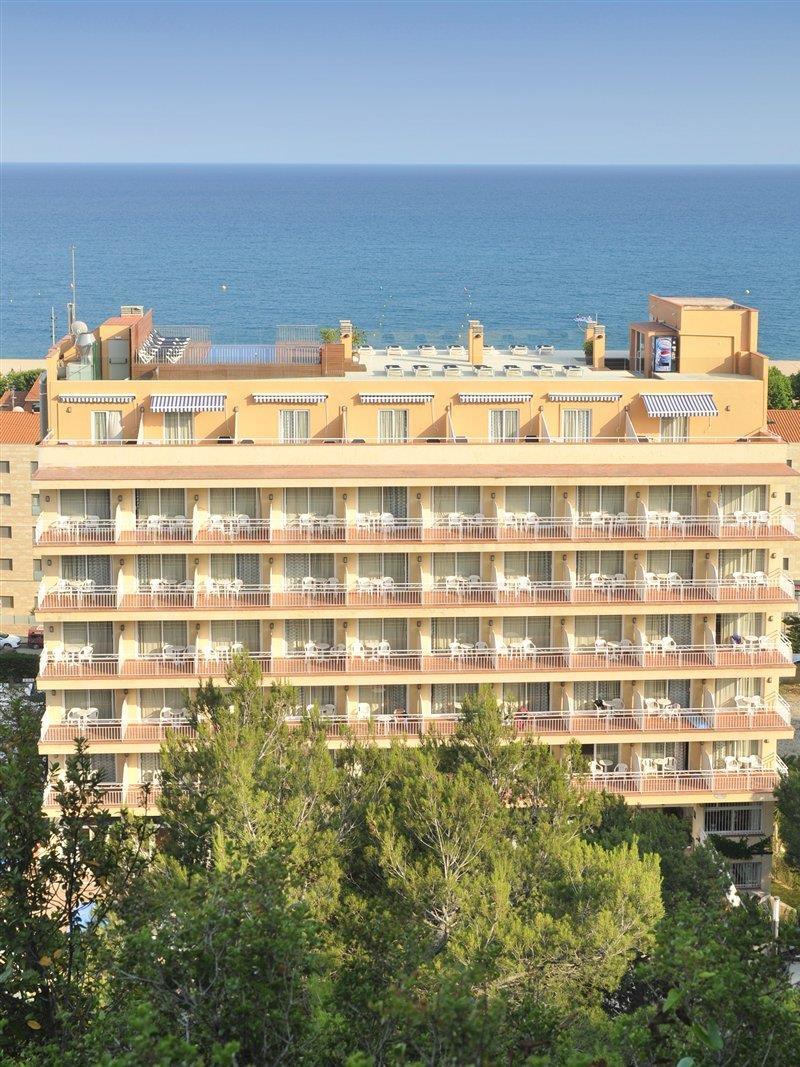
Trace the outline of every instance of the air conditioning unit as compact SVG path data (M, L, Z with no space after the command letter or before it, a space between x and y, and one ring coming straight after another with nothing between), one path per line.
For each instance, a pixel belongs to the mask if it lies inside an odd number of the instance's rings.
M144 306L138 305L123 305L120 312L121 316L130 316L143 317L145 312Z

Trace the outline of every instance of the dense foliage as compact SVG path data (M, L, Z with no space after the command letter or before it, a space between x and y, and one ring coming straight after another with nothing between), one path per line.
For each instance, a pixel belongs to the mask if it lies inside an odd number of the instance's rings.
M196 698L198 738L171 738L162 751L161 819L154 843L141 820L109 821L100 811L84 748L78 748L59 796L62 821L49 823L39 812L41 780L36 716L20 705L0 737L0 934L1 1046L11 1064L155 1064L528 1065L773 1064L795 1064L800 1035L797 996L788 988L782 957L797 937L797 928L785 923L782 944L772 945L768 920L756 907L728 908L724 862L711 847L690 848L687 826L672 814L627 808L621 801L573 788L569 771L583 766L579 750L569 747L557 761L545 745L510 742L490 692L464 701L464 719L452 739L380 749L348 742L332 754L314 717L292 732L283 721L295 693L280 687L265 692L249 661L236 665L226 692L204 687ZM96 898L90 920L75 921L76 900Z
M797 395L794 390L794 376L785 376L778 367L770 366L768 374L768 407L772 409L788 409L794 407L793 398Z
M4 374L0 374L0 396L7 390L13 390L19 392L27 392L33 384L44 368L40 366L38 369L24 370L12 370Z
M797 871L800 871L800 758L796 757L787 758L788 772L776 788L777 819L780 836L785 852L786 862Z

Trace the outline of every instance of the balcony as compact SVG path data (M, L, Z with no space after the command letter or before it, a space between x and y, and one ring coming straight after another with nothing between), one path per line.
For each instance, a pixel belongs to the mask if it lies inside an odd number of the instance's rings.
M100 783L101 803L111 809L119 809L123 807L146 809L151 815L156 813L158 799L161 791L157 784L147 786L143 785L127 786L121 783ZM44 789L43 808L52 810L58 807L54 786L49 785Z
M115 742L146 743L162 743L170 733L194 737L195 731L188 721L167 723L154 720L126 723L121 720L100 720L66 721L59 723L44 723L41 738L42 744L65 744L71 748L77 738L84 738L91 744Z
M795 603L794 585L786 575L756 577L745 575L722 579L684 579L676 575L655 576L647 574L644 579L598 576L588 581L536 581L524 576L483 582L478 575L467 578L452 576L438 580L434 587L420 583L396 582L392 577L356 578L352 585L333 579L304 578L288 589L276 592L267 584L246 585L239 579L198 579L179 582L154 578L134 592L122 592L110 586L97 586L90 580L71 582L62 578L49 587L44 580L40 587L38 610L67 613L109 609L134 610L262 610L292 608L406 608L412 606L439 607L504 607L584 605L657 605Z
M639 516L569 513L563 516L515 515L508 513L495 517L457 513L433 516L428 520L390 515L357 515L353 522L337 516L305 515L281 525L268 519L245 515L205 516L196 509L192 517L151 515L137 518L132 528L125 528L121 514L115 519L58 517L48 525L41 517L36 526L35 543L44 545L151 544L363 544L538 543L570 542L583 544L632 541L639 543L670 543L695 540L760 541L796 538L793 519L782 511L691 516L643 511Z
M395 650L381 645L368 650L361 642L329 649L313 647L303 652L277 656L269 651L248 652L264 674L271 677L415 674L526 675L571 672L595 674L635 673L639 671L724 670L792 666L792 652L784 637L776 639L752 638L738 646L721 648L712 643L700 646L677 646L668 638L637 643L597 642L595 649L573 649L569 647L538 648L529 641L510 647L502 644L495 648L453 644L449 651ZM244 651L240 644L226 646L182 649L169 646L147 655L122 658L115 655L95 655L91 645L77 651L43 651L40 663L40 675L43 680L108 678L113 676L147 678L224 676L235 652Z
M600 774L575 776L578 787L586 791L597 791L626 796L703 794L707 795L740 793L771 794L780 780L779 770L767 769L730 772L706 769L706 770L663 771L650 773L622 771L613 771Z

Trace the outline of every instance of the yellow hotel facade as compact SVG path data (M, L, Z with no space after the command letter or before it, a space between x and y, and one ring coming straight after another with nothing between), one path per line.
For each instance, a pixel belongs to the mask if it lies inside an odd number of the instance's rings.
M353 326L343 320L338 343L320 344L316 330L283 328L272 345L231 346L213 343L207 328L154 326L152 313L130 306L91 332L81 323L49 352L43 394L48 420L35 477L41 508L35 536L43 570L37 610L46 635L38 683L47 696L40 751L62 765L76 735L86 736L110 806L152 811L158 795L159 747L168 730L190 732L185 699L203 678L223 683L232 654L243 649L259 663L265 685L284 679L298 688L297 716L318 705L333 747L350 731L380 744L451 732L465 695L488 683L517 735L537 737L559 752L573 739L582 744L589 768L579 784L690 815L697 840L710 832L758 839L771 833L774 787L782 770L776 742L793 734L778 684L794 670L781 616L794 607L794 590L781 565L796 531L783 506L785 485L797 475L786 463L785 446L767 428L767 358L758 352L758 313L724 298L650 297L648 319L631 325L629 352L612 358L601 324L587 324L588 355L494 345L481 322L470 322L462 345L353 346ZM767 887L767 856L734 864L734 878L742 888Z

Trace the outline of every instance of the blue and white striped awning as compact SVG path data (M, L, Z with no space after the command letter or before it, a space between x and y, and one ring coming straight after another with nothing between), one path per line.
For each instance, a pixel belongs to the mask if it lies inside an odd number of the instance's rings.
M359 402L371 404L406 404L427 403L433 401L435 394L425 393L394 393L390 394L378 393L359 393Z
M60 402L78 404L82 403L105 404L116 404L133 402L136 398L135 394L61 394L58 398Z
M482 392L480 393L459 393L459 402L464 403L522 403L532 400L533 393L502 393Z
M280 403L297 404L311 404L322 403L328 399L328 394L320 393L277 393L273 394L259 393L254 393L252 396L253 401L258 404Z
M621 393L554 393L552 392L548 394L548 399L553 402L612 402L620 400L622 395Z
M226 394L152 394L150 403L151 411L162 413L190 413L220 411L224 410Z
M649 417L715 416L719 414L712 394L658 393L656 394L641 394Z

